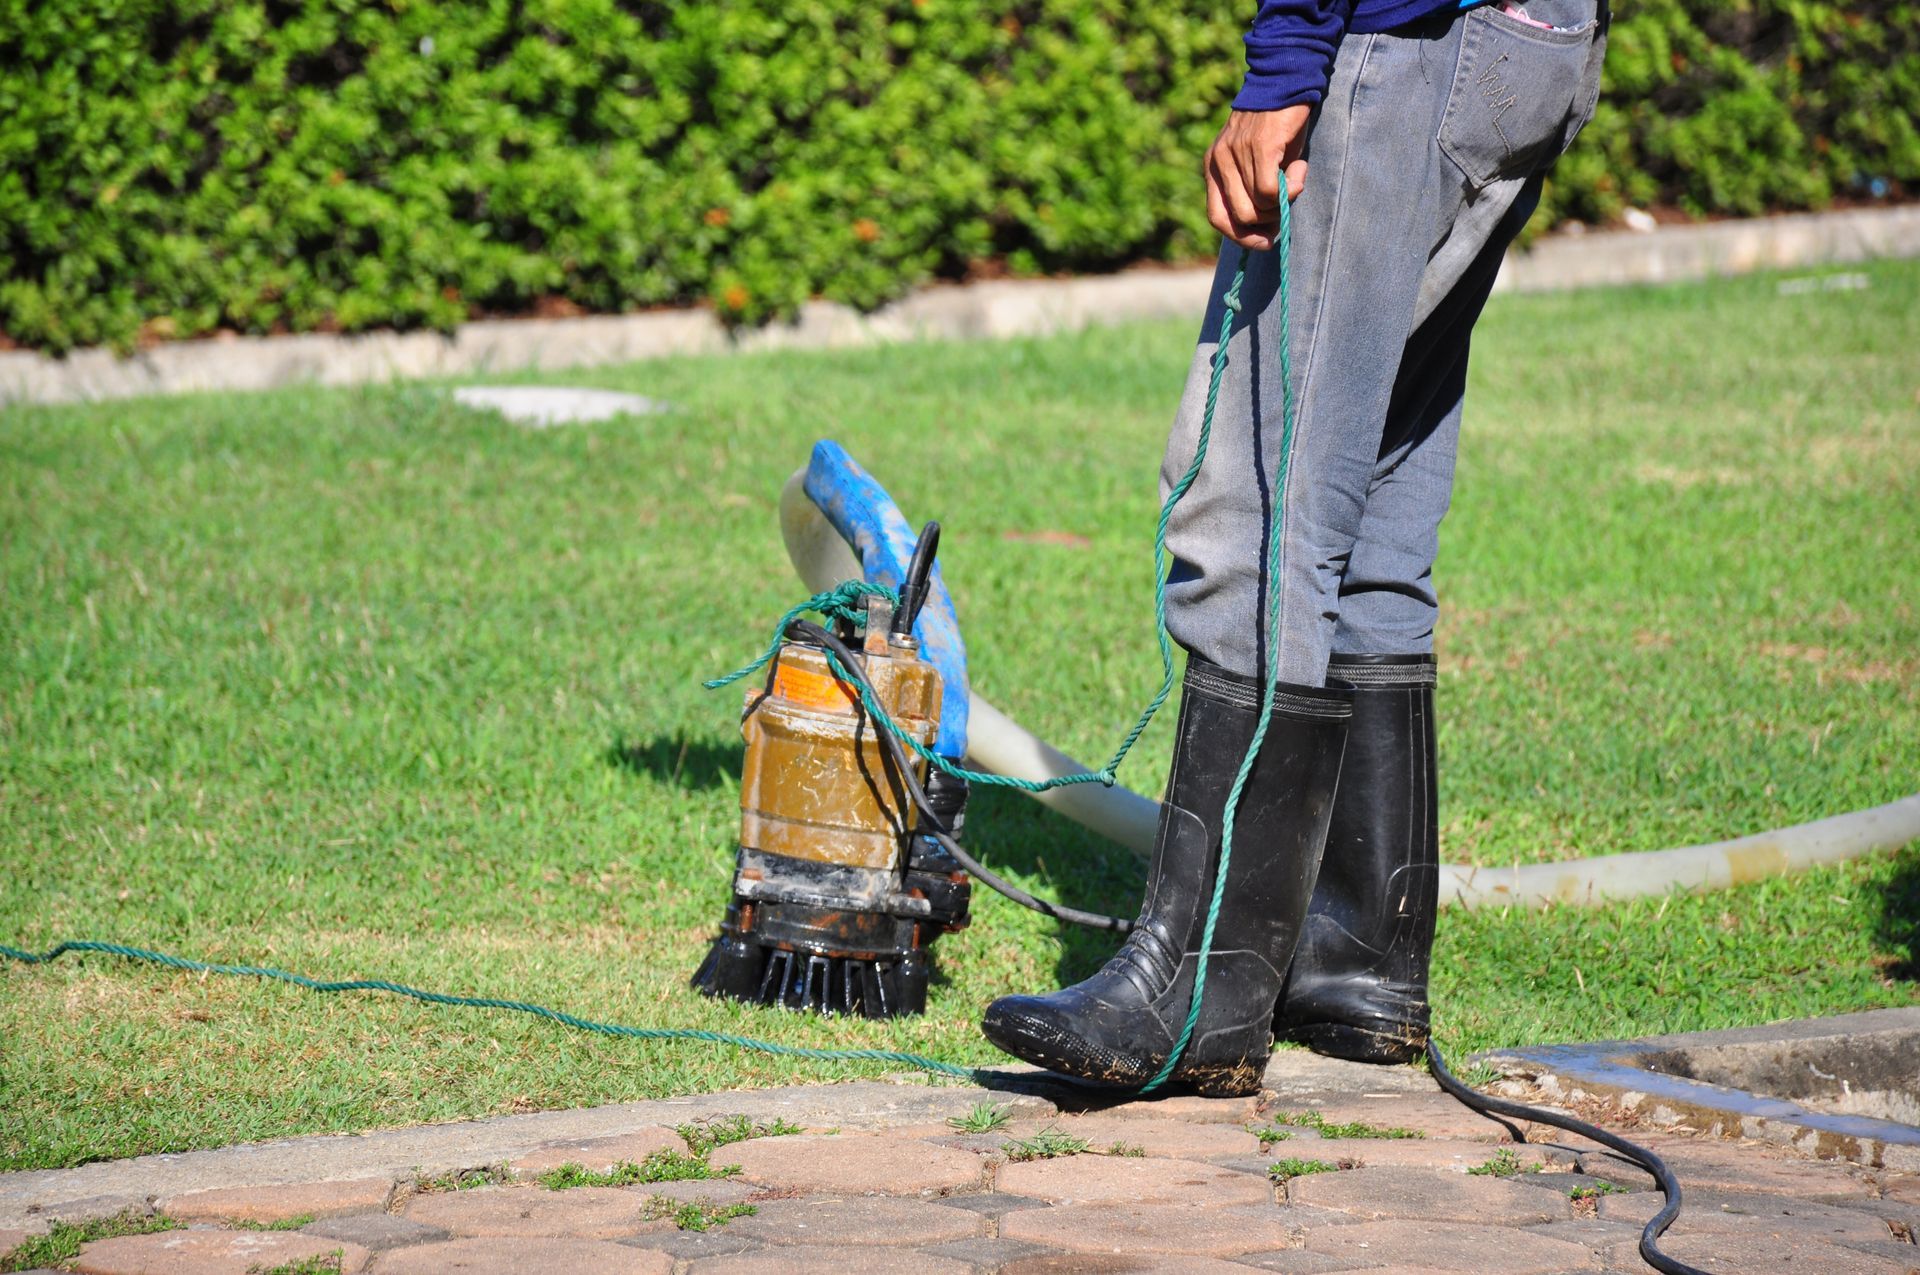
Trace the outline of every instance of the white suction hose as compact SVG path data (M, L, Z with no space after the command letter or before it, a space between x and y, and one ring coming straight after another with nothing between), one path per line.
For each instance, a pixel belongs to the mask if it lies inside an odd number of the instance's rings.
M1697 846L1501 868L1440 865L1440 901L1467 907L1557 903L1583 905L1681 890L1722 888L1893 849L1920 839L1920 793L1889 804L1771 832ZM974 769L1036 781L1090 769L1038 738L975 692L971 694L967 760ZM781 530L789 556L806 587L817 592L864 574L854 553L804 491L804 467L787 482L780 501ZM1151 852L1158 821L1159 803L1123 787L1084 783L1031 795L1037 800L1145 858Z
M1440 894L1441 900L1469 907L1553 902L1586 905L1677 890L1696 891L1720 889L1897 848L1920 838L1920 793L1884 805L1800 825L1725 841L1688 847L1501 868L1481 868L1451 864L1441 865Z

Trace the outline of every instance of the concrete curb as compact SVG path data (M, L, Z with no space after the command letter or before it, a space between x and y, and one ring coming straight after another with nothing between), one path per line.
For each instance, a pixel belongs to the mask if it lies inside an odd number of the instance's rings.
M1540 1090L1556 1103L1607 1102L1658 1127L1737 1140L1758 1140L1790 1147L1812 1157L1908 1172L1920 1172L1920 1129L1905 1120L1918 1097L1910 1063L1920 1044L1920 1007L1906 1007L1739 1028L1567 1045L1541 1045L1489 1051L1474 1058Z
M1172 1118L1233 1123L1252 1116L1252 1101L1179 1098L1139 1101L1134 1094L1084 1090L1022 1064L1009 1063L983 1076L989 1085L940 1082L909 1072L890 1079L812 1084L704 1094L347 1134L320 1134L196 1151L95 1162L72 1168L0 1173L0 1228L41 1226L51 1217L92 1208L101 1216L189 1191L388 1176L398 1180L483 1168L521 1158L551 1143L621 1136L650 1128L741 1114L757 1122L782 1118L807 1128L865 1132L940 1124L985 1102L1003 1108L1015 1119L1044 1119L1066 1111L1102 1110L1118 1105ZM1438 1094L1438 1087L1424 1071L1348 1062L1291 1049L1275 1052L1264 1085L1289 1099L1332 1093ZM1195 1105L1218 1109L1198 1115Z
M352 1134L317 1135L215 1149L97 1162L68 1169L23 1171L0 1175L0 1227L34 1227L41 1211L69 1201L161 1199L197 1190L390 1176L397 1180L481 1168L514 1160L552 1142L617 1136L648 1128L741 1114L758 1121L782 1118L810 1128L827 1127L863 1131L939 1123L985 1101L1004 1107L1018 1117L1045 1117L1059 1110L1051 1100L1020 1090L866 1081L709 1094Z
M33 352L0 352L0 406L94 401L211 390L257 390L304 384L333 386L414 378L491 375L597 366L677 355L868 346L911 340L1033 336L1148 318L1198 318L1207 301L1213 271L1202 269L1136 269L1115 275L1058 280L1005 281L924 290L867 316L827 301L806 304L795 321L735 335L704 309L568 319L484 321L464 325L452 333L383 333L227 339L166 344L125 358L95 348L58 360ZM1771 268L1799 268L1920 255L1920 206L1795 215L1656 230L1551 236L1509 257L1496 289L1525 292L1599 285L1671 282Z

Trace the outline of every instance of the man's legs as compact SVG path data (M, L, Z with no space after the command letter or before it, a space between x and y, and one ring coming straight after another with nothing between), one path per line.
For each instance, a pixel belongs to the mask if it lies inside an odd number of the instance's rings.
M1320 685L1369 505L1395 483L1440 489L1439 511L1451 482L1451 447L1422 456L1425 439L1387 437L1390 426L1422 419L1456 432L1458 421L1428 411L1435 396L1457 395L1450 345L1463 346L1484 295L1480 283L1537 199L1539 177L1576 132L1597 92L1604 16L1595 0L1532 0L1528 12L1565 29L1545 29L1488 8L1424 19L1392 33L1351 37L1341 47L1327 95L1308 142L1309 175L1294 209L1290 313L1283 319L1277 299L1278 254L1252 252L1206 464L1169 524L1168 630L1187 650L1240 675L1259 676L1270 648L1283 681ZM1222 307L1217 295L1209 309L1161 470L1163 492L1187 469L1195 450ZM1281 325L1288 326L1296 431L1287 465L1280 561L1264 561L1282 438ZM1389 499L1385 516L1410 523L1377 541L1430 539L1439 518L1425 495L1418 516ZM1270 643L1264 629L1268 586L1282 589L1279 630ZM1215 276L1216 294L1224 289L1240 250L1227 244ZM1407 583L1405 568L1385 561L1378 566Z
M1323 688L1338 582L1359 525L1399 356L1417 308L1421 269L1435 242L1438 161L1428 143L1441 108L1407 88L1424 83L1420 42L1366 35L1345 45L1311 143L1312 176L1298 207L1292 264L1292 316L1281 320L1278 261L1271 252L1251 255L1233 340L1233 361L1201 478L1180 507L1172 543L1184 566L1173 587L1183 620L1169 626L1190 651L1178 736L1142 911L1121 950L1093 977L1054 993L998 998L982 1017L986 1037L1019 1058L1087 1078L1137 1086L1169 1068L1173 1079L1212 1094L1252 1092L1260 1083L1271 1044L1273 1011L1313 889L1351 712L1351 688ZM1301 404L1284 491L1286 546L1278 563L1263 562L1282 437L1279 339L1287 327ZM1262 722L1262 639L1255 625L1269 574L1285 583L1278 696ZM1213 349L1202 346L1169 452L1170 483L1191 460ZM1252 739L1264 736L1236 810L1231 864L1221 863L1229 792ZM1217 928L1207 926L1214 878L1223 877ZM1217 332L1223 304L1216 299L1206 322ZM1199 978L1203 936L1209 932L1205 984ZM1191 1008L1198 1011L1190 1041L1183 1029ZM1222 261L1222 287L1237 251Z
M1440 523L1449 502L1463 400L1470 334L1508 243L1537 202L1538 181L1529 184L1475 262L1410 340L1396 387L1361 527L1342 586L1329 678L1355 685L1353 719L1320 871L1275 1020L1276 1034L1335 1056L1370 1062L1406 1062L1419 1055L1429 1034L1428 969L1437 908L1438 844L1432 641L1438 603L1431 583Z
M1421 289L1419 321L1401 366L1360 528L1341 587L1330 676L1357 686L1347 754L1313 898L1276 1016L1276 1033L1336 1056L1371 1062L1405 1062L1419 1055L1429 1035L1428 971L1437 912L1438 836L1432 643L1438 604L1431 581L1440 525L1450 499L1472 329L1491 289L1504 251L1534 210L1546 165L1573 137L1597 93L1606 17L1590 0L1533 0L1528 13L1558 30L1516 32L1508 15L1481 14L1477 33L1464 44L1457 78L1483 91L1460 100L1493 110L1450 111L1439 142L1461 174L1494 178L1460 208L1454 231L1429 264ZM1574 72L1570 110L1556 137L1551 120L1535 120L1532 145L1543 148L1530 167L1513 160L1510 145L1526 126L1510 114L1530 94L1520 66L1531 51Z
M1324 685L1341 599L1374 489L1407 468L1418 447L1383 474L1379 465L1410 340L1433 320L1504 221L1552 128L1566 124L1577 88L1561 83L1574 33L1545 40L1561 57L1535 62L1520 47L1543 39L1449 13L1397 33L1353 37L1343 46L1308 151L1312 172L1295 210L1290 307L1281 305L1279 263L1272 253L1251 254L1209 457L1172 523L1169 630L1190 652L1180 728L1143 909L1121 950L1093 977L1049 995L1002 997L987 1008L982 1031L1010 1054L1078 1075L1132 1086L1165 1072L1214 1094L1257 1088L1271 1039L1272 1010L1291 962L1325 841L1356 691ZM1202 341L1163 468L1163 485L1174 483L1193 457L1214 348ZM1232 865L1222 864L1230 779L1258 730L1266 733L1235 814ZM1297 407L1293 430L1283 428L1283 338ZM1261 721L1260 677L1271 674L1282 684L1271 714ZM1263 632L1268 585L1282 591L1278 633ZM1267 561L1267 532L1276 517L1283 537L1276 561ZM1202 332L1218 332L1223 302L1214 301ZM1230 248L1215 279L1223 287L1239 254ZM1209 897L1220 898L1217 930L1206 924Z
M1282 682L1322 685L1338 612L1338 590L1361 524L1397 370L1415 321L1424 267L1446 236L1445 212L1453 197L1443 159L1433 142L1446 102L1459 24L1428 23L1429 36L1359 35L1343 45L1308 147L1309 177L1294 212L1288 314L1280 312L1278 254L1251 252L1206 463L1172 518L1168 541L1174 564L1168 588L1168 630L1191 652L1240 676L1264 677L1266 588L1282 589L1280 629L1270 643ZM1162 466L1163 492L1185 471L1195 453L1222 310L1220 298L1241 250L1227 244L1216 273L1215 289ZM1286 470L1281 560L1265 562L1282 441L1281 328L1286 325L1294 390L1294 439Z
M1541 181L1535 177L1515 191L1503 217L1482 240L1479 255L1462 271L1435 279L1448 263L1438 258L1423 280L1423 293L1446 286L1406 345L1396 377L1359 528L1339 589L1332 650L1340 654L1430 655L1439 605L1432 581L1440 524L1450 504L1472 332L1491 290L1505 252L1538 203Z

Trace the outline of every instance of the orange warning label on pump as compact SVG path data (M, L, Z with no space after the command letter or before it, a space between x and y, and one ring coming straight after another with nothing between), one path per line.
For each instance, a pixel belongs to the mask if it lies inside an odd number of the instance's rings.
M773 694L805 708L829 712L854 713L858 692L854 687L829 674L817 672L782 661L775 672Z

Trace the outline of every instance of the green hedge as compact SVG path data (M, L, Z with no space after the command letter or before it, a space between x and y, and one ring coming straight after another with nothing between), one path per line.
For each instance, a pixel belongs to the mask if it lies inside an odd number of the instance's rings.
M49 349L232 329L253 332L451 324L474 314L619 310L708 299L730 318L758 322L814 294L871 307L928 278L998 259L1017 272L1095 269L1207 251L1196 164L1239 80L1239 26L1252 3L1129 5L1117 0L1018 0L997 8L959 0L384 0L5 0L0 5L0 334ZM1852 8L1824 0L1625 0L1617 19L1606 100L1554 187L1548 215L1606 219L1630 201L1734 213L1817 206L1876 182L1920 187L1920 23L1913 3Z

